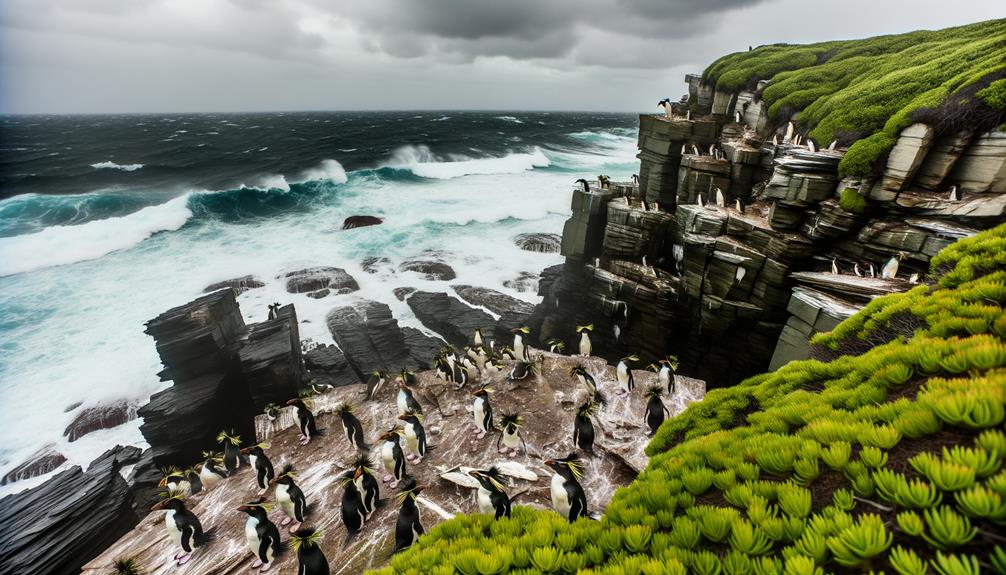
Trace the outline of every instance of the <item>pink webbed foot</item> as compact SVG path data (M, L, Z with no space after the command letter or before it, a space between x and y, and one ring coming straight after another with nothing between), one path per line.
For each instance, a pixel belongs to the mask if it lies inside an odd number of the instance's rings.
M261 568L259 572L267 572L271 567L273 563L272 562L264 564Z
M398 484L398 482L397 480L393 480L389 485L390 488L396 488Z
M389 474L387 475L385 475L382 479L382 481L386 483L392 481L393 477Z
M415 459L416 455L411 453L406 456L407 460L411 462L412 461Z
M293 533L299 529L301 525L300 523L293 523L289 528L289 533Z
M628 392L624 389L623 388L619 388L616 392L617 395L623 395L627 393Z
M476 434L476 438L480 440L484 438L486 436L486 432L485 431L481 431Z
M512 457L516 457L518 455L518 451L516 450L511 450L510 452L510 456Z
M420 464L422 461L422 456L417 456L414 461L415 464Z
M177 561L177 565L179 566L184 565L190 560L191 556L191 554L185 554L178 558Z
M282 526L286 526L290 524L292 520L289 517L285 517L281 523Z
M252 564L250 568L255 569L262 565L262 561L260 559L256 559Z

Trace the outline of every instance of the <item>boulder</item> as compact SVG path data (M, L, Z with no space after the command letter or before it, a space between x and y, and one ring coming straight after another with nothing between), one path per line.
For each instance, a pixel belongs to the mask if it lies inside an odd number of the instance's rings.
M361 262L362 270L368 273L375 274L385 270L394 274L394 269L389 258L381 256L372 256L364 258Z
M350 368L349 363L341 350L334 345L320 344L304 354L304 364L307 370L308 378L320 384L330 385L336 387L358 383L361 381L355 372Z
M105 454L85 472L77 465L59 474L37 487L0 499L0 549L0 573L21 574L76 575L84 564L96 556L139 522L139 518L133 509L133 499L126 481L120 474L121 463L116 457Z
M902 190L907 182L911 181L921 166L933 143L934 129L922 123L916 123L902 130L894 147L889 154L881 185L883 190L887 192L898 192Z
M319 290L306 293L307 297L314 299L321 299L328 296L331 292L330 288L326 288Z
M163 476L158 465L154 462L152 450L148 448L142 452L140 456L125 475L134 499L134 509L139 517L146 516L152 506L160 500L163 489L158 485ZM124 467L123 472L127 472Z
M402 332L412 360L419 369L433 369L433 360L439 353L446 343L443 339L430 336L418 329L413 327L403 327Z
M956 164L947 183L957 183L962 190L970 192L985 192L1002 193L1006 192L1006 131L990 131L976 137L966 149Z
M396 372L402 369L417 369L418 363L412 358L402 330L386 304L367 300L361 300L350 305L334 309L327 315L327 325L333 337L360 381L364 381L373 372L378 370Z
M768 368L773 371L792 361L810 358L810 338L818 333L830 331L841 322L862 309L863 305L837 298L816 290L797 286L793 291L787 310L791 314L781 333Z
M497 315L501 315L512 313L530 315L534 310L534 305L525 301L489 288L458 284L452 286L458 296L471 305L482 307Z
M50 443L45 445L20 464L9 471L0 480L0 486L10 483L43 475L51 472L67 461L63 455L57 451L55 444Z
M399 270L405 272L409 271L416 272L423 275L425 279L433 281L448 281L456 278L456 274L453 268L449 265L441 261L430 260L426 259L410 259L403 262L399 265Z
M538 288L538 275L530 272L521 271L516 278L505 280L503 282L503 286L521 293L530 292L537 292Z
M126 400L120 400L113 403L86 408L80 412L66 428L63 434L72 442L89 433L102 429L108 429L116 427L136 418L136 405Z
M416 288L410 287L397 287L393 289L394 296L400 301L403 301L410 295L416 291Z
M561 235L552 233L523 233L514 237L514 242L516 246L523 250L527 251L547 253L559 253L561 245Z
M469 344L476 329L489 330L497 321L486 312L466 304L460 300L440 292L435 293L431 292L418 291L409 297L407 303L424 326L439 334L449 343L459 348Z
M302 377L302 355L297 316L293 305L286 305L279 309L276 318L247 326L247 335L238 354L241 372L248 392L257 409L261 411L269 403L281 403L297 395Z
M383 219L379 217L368 215L355 215L345 218L342 228L345 230L382 224Z
M261 281L253 275L247 275L236 278L225 280L208 285L203 290L204 294L225 288L233 288L235 293L239 295L244 292L253 289L264 287L265 283Z
M329 289L337 294L344 294L359 290L359 286L355 279L342 268L320 266L289 272L279 279L286 279L286 288L289 293L299 293L312 292L324 289Z

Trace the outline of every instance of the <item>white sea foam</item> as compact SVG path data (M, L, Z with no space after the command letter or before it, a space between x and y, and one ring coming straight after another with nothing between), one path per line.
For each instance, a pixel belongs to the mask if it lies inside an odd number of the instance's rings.
M126 249L141 242L157 232L175 230L181 227L193 215L187 206L188 194L159 205L147 207L125 216L92 221L83 224L70 226L53 226L36 233L0 238L0 277L49 267L96 259L118 250Z
M497 116L496 119L517 124L523 124L523 121L522 121L517 118L513 116Z
M499 174L516 174L539 167L546 167L550 165L548 157L537 147L531 153L512 153L502 157L497 157L470 159L464 156L454 156L451 161L442 161L433 154L427 146L404 146L394 151L391 159L385 166L401 169L407 169L417 176L432 179L450 179L472 175Z
M290 186L284 175L280 174L270 174L259 177L255 183L251 184L241 184L239 187L243 189L255 189L265 191L276 189L286 192L290 192Z
M91 167L97 169L115 169L128 172L136 171L144 167L144 164L129 164L121 165L111 161L99 162L91 165Z
M333 159L324 159L318 167L305 170L299 182L315 181L330 181L337 184L342 184L348 181L347 175L342 165L337 161Z

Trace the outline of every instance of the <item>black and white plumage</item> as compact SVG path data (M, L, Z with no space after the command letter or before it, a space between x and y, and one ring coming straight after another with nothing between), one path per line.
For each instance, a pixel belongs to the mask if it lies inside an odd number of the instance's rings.
M897 277L900 261L907 255L903 252L898 252L897 254L891 257L883 267L881 271L881 278L888 279L893 279Z
M427 446L425 430L422 424L421 414L410 413L399 416L399 419L403 421L403 431L409 453L406 458L415 463L420 463L427 452Z
M472 393L473 398L473 415L476 427L478 431L476 438L483 439L487 433L494 430L493 419L493 413L489 397L489 390L487 385L484 385Z
M281 304L277 302L268 306L269 311L268 314L268 320L272 320L278 318L279 312L280 307L281 309Z
M404 480L399 496L401 504L395 530L395 542L394 553L413 545L424 532L421 520L420 510L415 499L426 487L418 484L410 477Z
M286 465L274 480L276 501L286 517L282 522L283 527L291 524L290 531L294 531L304 522L308 512L308 506L305 495L296 483L292 466Z
M275 470L270 460L265 453L264 449L268 445L259 444L242 449L242 454L246 455L249 459L249 463L255 474L256 485L260 488L260 493L264 493L267 490L270 483L275 477Z
M330 575L330 569L328 561L321 549L320 544L324 530L309 528L301 528L291 535L290 544L297 553L298 563L297 575Z
M517 361L511 369L507 377L508 381L517 381L525 379L532 375L534 371L531 363L524 361Z
M585 452L593 454L593 448L595 437L595 431L591 418L607 403L605 397L599 392L597 392L578 407L574 418L573 437L573 444Z
M218 434L216 439L218 443L222 444L223 450L223 462L228 474L234 474L240 467L242 462L240 445L241 441L240 436L236 435L233 430L229 433L223 431Z
M164 476L159 483L159 488L166 488L169 496L176 496L183 500L191 496L192 492L192 487L189 478L190 470L181 470L174 467L161 470Z
M958 190L958 186L956 184L951 186L948 196L948 201L960 201L961 198Z
M597 386L595 380L586 370L582 365L576 365L570 371L570 375L576 377L579 382L587 391L590 396L593 396L597 391Z
M501 415L500 424L501 429L496 446L498 451L501 443L504 447L504 452L509 451L510 457L516 457L518 453L518 448L522 447L526 456L527 453L527 447L520 430L524 422L523 418L516 414L512 413L505 413Z
M675 373L678 367L678 361L676 356L669 356L668 358L660 359L658 364L651 364L650 369L657 373L657 378L659 385L666 389L669 395L673 396L675 389Z
M256 558L252 565L252 569L261 567L262 572L268 571L276 558L284 553L285 547L281 540L278 528L268 517L269 507L263 498L254 502L239 506L237 510L249 515L245 525L245 534L247 543L250 550Z
M657 384L649 388L646 393L647 401L645 421L650 430L650 435L655 434L657 430L663 422L665 418L665 414L670 414L661 399L663 392L663 388Z
M665 113L665 116L669 119L673 118L673 111L672 104L669 98L664 98L658 102L658 107L663 109Z
M362 424L355 415L353 406L349 403L342 403L336 408L336 412L342 423L347 439L354 448L363 451L370 449L366 443Z
M183 501L175 496L171 496L153 505L151 511L165 510L165 526L169 539L182 550L173 555L175 560L179 566L188 562L194 550L204 546L212 539L212 532L204 530L198 518L190 511L186 507Z
M561 340L552 338L554 339L550 339L545 343L548 347L550 353L557 353L562 354L565 348L565 343Z
M575 183L580 184L581 184L585 193L590 193L590 188L589 184L587 180L582 178L576 180Z
M343 545L344 548L349 544L353 537L361 531L367 518L367 513L362 494L356 481L358 475L364 473L360 469L347 471L342 477L343 493L341 504L341 516L343 524L348 532Z
M639 360L638 356L634 355L630 355L620 359L616 367L616 377L619 384L618 394L629 394L635 387L634 377L631 368L631 363Z
M529 353L526 338L530 333L530 329L526 326L522 326L511 330L514 336L513 351L516 359L524 361L528 361L529 357Z
M316 424L314 415L303 400L296 398L288 401L287 405L295 406L296 408L300 433L300 440L301 444L306 444L319 434Z
M593 332L593 324L588 324L590 325L577 326L577 331L580 335L579 350L581 356L588 357L591 355L592 349L591 341L589 335L592 330Z
M578 456L571 454L565 458L545 460L544 464L554 471L550 486L550 490L553 507L560 515L572 522L581 517L589 517L586 496L582 486L578 481L583 472L583 466Z
M199 478L203 490L208 490L217 484L227 476L226 470L222 468L223 462L221 457L214 453L210 452L203 452L204 460L199 467Z
M511 498L506 494L502 480L502 475L496 466L486 470L470 470L468 474L479 482L479 486L476 497L480 513L492 514L495 519L511 516L512 504Z
M360 493L367 519L375 511L380 499L380 483L375 476L370 460L367 454L362 454L353 462L354 476L354 480Z
M382 481L386 482L390 482L390 487L395 488L400 481L404 479L406 475L406 459L400 444L400 431L396 429L386 432L380 437L381 441L380 456L386 474Z
M374 400L375 396L383 387L387 380L387 374L382 371L374 371L371 375L367 382L366 397L368 401Z
M399 391L396 400L396 406L398 411L398 415L403 415L410 412L422 414L423 411L421 406L414 396L412 390L403 380L399 379L398 382Z

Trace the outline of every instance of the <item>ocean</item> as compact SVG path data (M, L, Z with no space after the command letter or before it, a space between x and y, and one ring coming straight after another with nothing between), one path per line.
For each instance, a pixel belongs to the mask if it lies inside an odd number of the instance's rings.
M74 464L85 464L116 443L144 446L138 420L68 442L62 432L81 409L121 399L142 403L171 382L159 382L160 361L143 324L161 312L199 296L210 283L251 274L267 284L237 297L247 322L264 320L271 302L295 303L303 339L332 344L324 317L332 309L360 297L388 303L401 324L422 328L407 306L392 294L400 285L449 292L453 283L490 287L536 303L535 291L519 291L503 283L563 261L560 255L520 251L512 237L525 232L561 233L575 179L603 173L621 181L635 173L637 116L631 114L476 112L312 113L162 115L0 116L0 422L0 476L50 442ZM343 267L360 283L360 292L319 299L287 293L279 276L289 271L317 265ZM394 272L399 262L427 251L437 251L458 273L452 282L427 281L411 272ZM384 217L382 225L342 231L342 221L353 214ZM387 257L390 263L373 274L362 271L361 262L368 257ZM38 478L0 487L0 495L39 483Z

